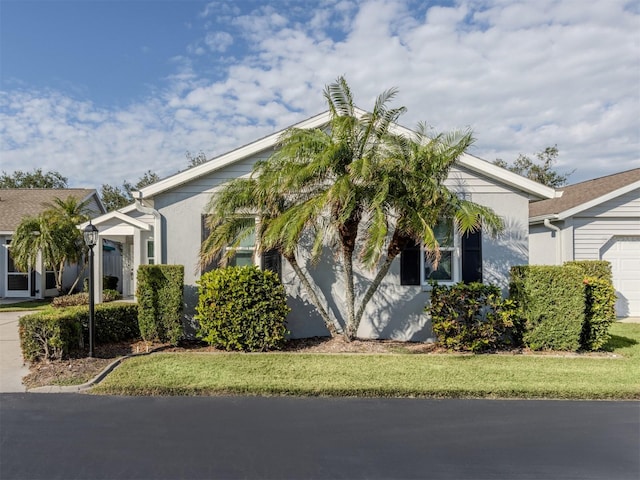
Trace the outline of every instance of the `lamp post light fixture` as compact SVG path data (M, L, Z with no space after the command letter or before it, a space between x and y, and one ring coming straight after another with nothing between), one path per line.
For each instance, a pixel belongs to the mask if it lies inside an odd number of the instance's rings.
M95 317L94 312L95 308L94 291L94 253L93 248L98 242L98 230L91 222L84 228L83 233L85 243L89 249L89 262L90 266L89 287L89 357L94 357L94 327Z

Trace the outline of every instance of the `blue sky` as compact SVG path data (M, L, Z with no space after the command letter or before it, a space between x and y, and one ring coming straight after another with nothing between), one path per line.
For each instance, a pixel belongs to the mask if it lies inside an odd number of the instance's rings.
M470 153L488 160L514 160L519 153L532 154L557 143L562 171L576 170L569 180L575 182L640 166L640 8L637 1L515 0L404 1L400 0L237 1L163 0L0 0L0 169L8 172L36 168L61 171L73 186L99 187L103 183L118 184L136 180L149 169L164 177L186 167L186 151L216 156L325 110L322 89L339 75L346 75L360 107L369 108L377 94L390 87L399 87L396 104L409 107L401 122L410 128L422 120L440 131L471 126L477 139Z

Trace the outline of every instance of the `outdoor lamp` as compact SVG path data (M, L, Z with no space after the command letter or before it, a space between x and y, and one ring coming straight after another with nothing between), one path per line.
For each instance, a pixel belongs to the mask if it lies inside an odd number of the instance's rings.
M85 244L91 249L97 244L98 238L98 229L91 222L84 228L83 233Z
M89 262L90 266L89 281L89 357L94 357L94 331L95 317L94 312L95 308L94 291L94 253L93 248L98 242L98 230L90 221L83 231L84 240L89 249Z

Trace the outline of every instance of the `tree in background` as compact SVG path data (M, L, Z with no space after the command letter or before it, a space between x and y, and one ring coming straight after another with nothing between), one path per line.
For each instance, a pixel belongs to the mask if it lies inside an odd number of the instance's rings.
M542 151L535 154L536 159L534 160L524 154L520 154L513 164L509 164L505 161L501 159L495 159L494 164L530 179L553 188L557 188L565 185L569 176L576 170L563 174L558 173L553 167L557 161L558 153L557 145L546 148Z
M43 172L41 168L32 170L32 172L17 170L12 173L8 173L3 171L0 177L0 188L36 188L59 189L67 188L68 183L68 179L57 171L47 172Z
M188 161L187 169L192 168L207 162L206 155L201 149L195 157L190 151L187 151L185 155Z
M155 173L149 170L139 178L138 182L134 185L125 180L121 186L113 186L108 184L104 184L101 186L100 195L103 203L107 211L113 211L125 207L133 202L133 198L130 192L139 190L160 180L160 177Z
M56 198L52 204L47 204L48 208L36 217L27 217L23 219L16 229L11 241L11 255L16 266L25 272L36 263L39 254L41 254L44 264L54 272L56 285L59 295L63 294L63 274L66 263L81 263L86 256L82 232L77 228L78 224L88 220L89 214L87 209L89 201L81 202L77 198L70 196L66 199ZM70 290L74 289L85 268L83 268Z

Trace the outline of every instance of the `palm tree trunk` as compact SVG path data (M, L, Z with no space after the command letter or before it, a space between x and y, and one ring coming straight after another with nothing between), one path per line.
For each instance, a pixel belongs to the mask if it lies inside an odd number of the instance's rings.
M357 332L358 328L367 305L379 287L382 281L387 274L396 256L397 255L392 256L388 255L383 264L378 271L375 277L365 293L354 319L354 327Z
M332 337L336 336L342 332L342 328L336 320L332 320L320 301L320 300L306 275L298 263L294 255L283 255L292 267L304 287L312 302L320 314L325 324L325 325Z
M346 247L343 250L344 273L345 275L347 314L347 328L345 334L345 339L349 342L356 338L358 325L355 324L355 296L354 287L353 264L353 250Z
M85 270L87 266L87 263L85 262L82 267L81 271L78 274L72 286L70 287L69 292L70 293L72 293L76 287Z

